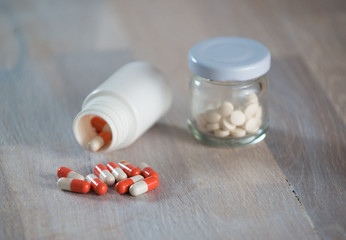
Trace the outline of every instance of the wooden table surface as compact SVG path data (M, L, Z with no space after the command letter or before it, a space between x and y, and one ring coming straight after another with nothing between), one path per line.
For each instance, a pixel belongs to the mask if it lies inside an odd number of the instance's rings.
M0 239L270 239L346 239L346 63L346 0L275 0L253 1L249 0L197 1L178 0L174 1L116 1L106 0L94 1L0 0ZM268 46L272 54L272 67L270 71L270 129L266 139L259 144L238 148L222 149L205 146L195 141L187 129L186 120L188 113L188 82L191 74L187 66L187 53L192 44L208 38L227 35L253 38ZM130 147L108 154L92 154L81 148L73 137L72 122L87 94L121 66L133 60L149 61L166 74L174 93L173 105L167 115ZM67 166L85 175L92 172L93 165L124 159L137 164L145 160L160 173L160 186L151 192L136 198L126 195L120 196L111 188L106 195L98 196L93 193L82 195L58 190L56 171L60 166Z

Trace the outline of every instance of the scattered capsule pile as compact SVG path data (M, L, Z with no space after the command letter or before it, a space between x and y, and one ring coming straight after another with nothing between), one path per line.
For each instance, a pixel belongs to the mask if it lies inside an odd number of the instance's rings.
M217 137L222 138L230 137L239 138L243 137L247 135L256 133L259 129L261 125L262 121L262 108L259 103L258 98L256 94L252 93L245 98L244 105L236 110L233 103L226 101L221 104L218 108L210 109L198 115L196 119L197 126L199 130L203 132L212 134Z
M95 152L96 152L111 141L112 139L111 129L105 120L97 116L96 116L91 119L90 123L91 125L95 130L97 134L97 136L96 136L89 141L87 147L90 151Z
M106 194L108 187L106 186L111 186L115 184L115 190L120 194L124 194L128 192L133 196L137 196L147 192L155 188L159 185L159 176L147 163L141 163L138 168L126 161L122 161L117 164L113 162L108 163L107 166L98 163L94 168L94 174L90 174L85 177L66 167L60 167L57 172L59 179L57 183L59 189L79 193L88 193L92 189L96 194L101 195Z

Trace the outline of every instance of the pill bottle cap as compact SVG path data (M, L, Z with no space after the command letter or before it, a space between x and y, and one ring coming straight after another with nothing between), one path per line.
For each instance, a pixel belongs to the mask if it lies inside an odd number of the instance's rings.
M271 55L268 49L263 44L251 39L236 37L220 37L216 38L208 39L194 45L190 50L188 55L189 69L195 74L204 78L220 81L241 81L250 80L264 75L270 68Z

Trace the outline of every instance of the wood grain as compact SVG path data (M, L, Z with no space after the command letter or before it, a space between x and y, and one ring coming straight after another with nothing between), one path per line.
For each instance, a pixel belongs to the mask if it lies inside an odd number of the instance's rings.
M346 191L345 178L346 166L345 161L346 151L345 126L326 96L321 94L323 90L319 85L313 84L314 78L302 60L298 58L274 60L271 78L276 80L272 82L271 111L272 128L266 141L272 153L287 177L297 197L304 205L315 225L321 231L324 238L331 236L337 239L342 239L345 234L346 223L345 219L346 213L345 195ZM295 69L294 73L291 69Z
M290 1L286 0L244 1L182 1L102 1L81 3L68 1L49 2L41 0L14 1L3 0L0 6L0 239L68 239L72 238L135 239L345 239L346 208L345 204L346 114L345 53L346 35L345 1ZM239 148L221 149L205 146L196 142L187 130L186 121L188 114L188 80L191 74L187 67L187 51L195 43L206 38L223 35L237 35L257 39L269 47L273 56L273 64L270 74L270 106L271 128L265 141L258 144ZM71 128L73 119L86 95L123 64L136 59L150 61L165 73L173 88L174 102L169 113L130 147L110 154L94 154L84 151L75 140ZM98 196L93 193L82 195L59 191L56 186L56 169L65 165L85 175L91 172L94 165L124 159L137 164L143 161L149 163L160 175L160 186L149 193L136 198L119 195L111 188L105 196Z

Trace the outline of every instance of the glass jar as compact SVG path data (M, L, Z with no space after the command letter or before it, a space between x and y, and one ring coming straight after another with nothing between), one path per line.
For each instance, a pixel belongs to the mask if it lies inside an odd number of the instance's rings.
M193 46L189 53L189 68L195 75L191 78L190 85L190 116L188 120L188 125L191 132L196 139L204 143L215 146L239 146L251 143L256 143L264 139L269 126L269 122L267 106L267 88L268 82L266 73L270 70L270 52L265 46L258 42L250 39L234 37L220 37L203 41Z

